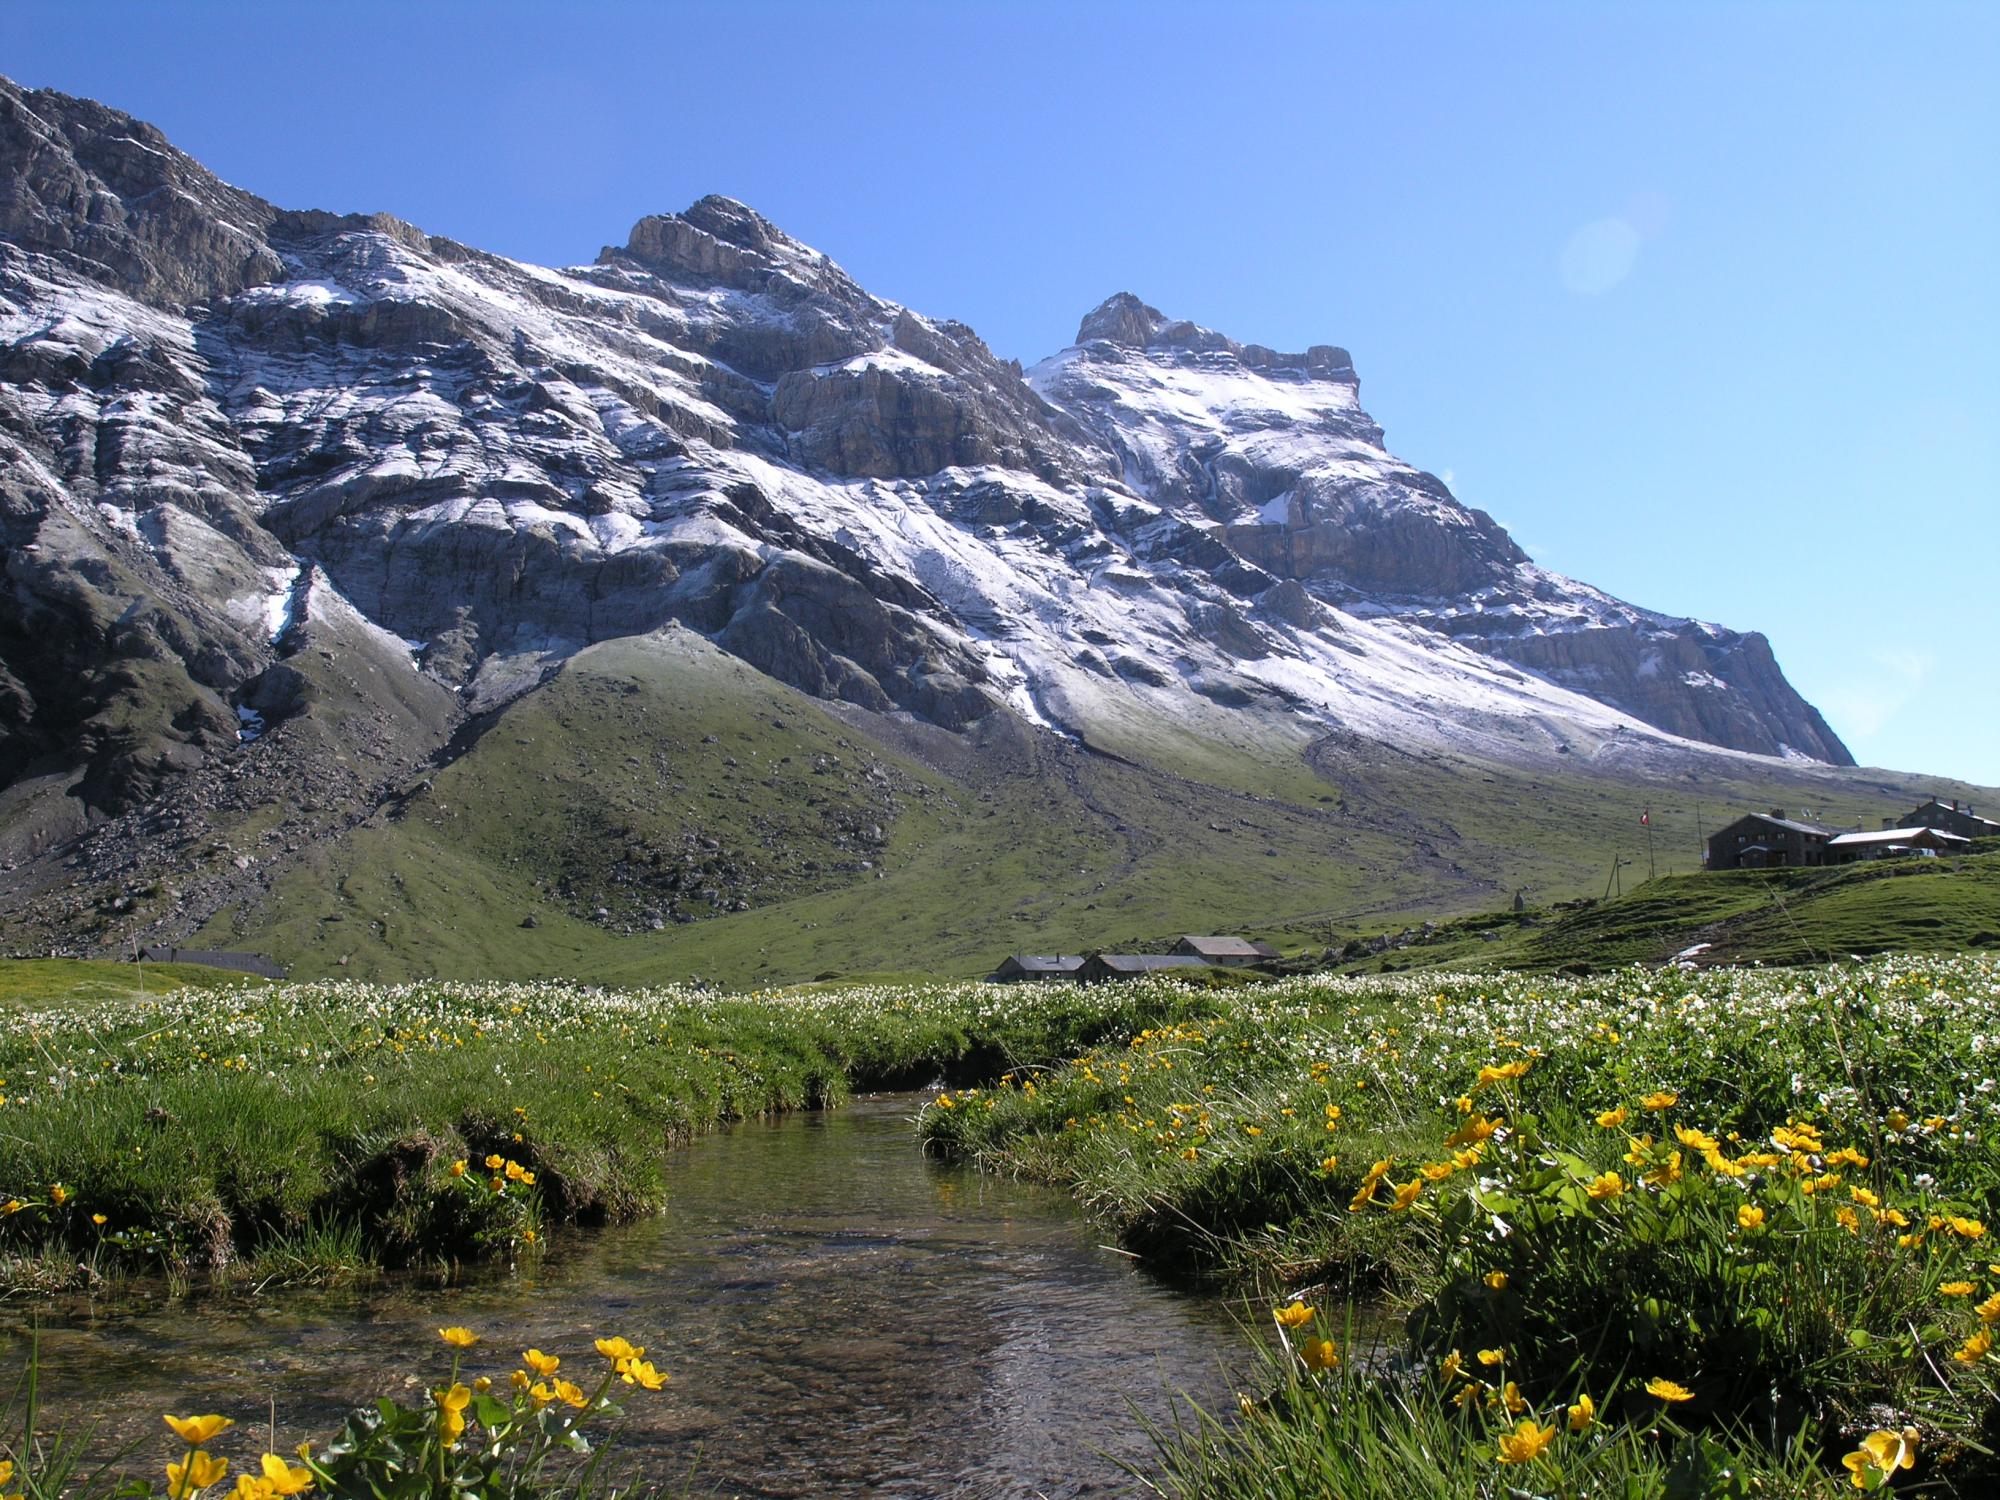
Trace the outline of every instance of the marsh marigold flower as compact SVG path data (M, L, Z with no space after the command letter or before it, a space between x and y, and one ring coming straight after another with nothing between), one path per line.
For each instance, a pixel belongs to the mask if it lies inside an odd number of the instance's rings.
M1665 1378L1656 1377L1647 1381L1644 1388L1647 1393L1661 1400L1671 1403L1679 1403L1692 1400L1695 1395L1692 1391L1676 1382Z
M1985 1324L2000 1322L2000 1292L1997 1292L1976 1306L1974 1310Z
M637 1357L623 1362L619 1369L619 1373L626 1384L635 1384L649 1391L659 1391L668 1377L659 1371L648 1361Z
M1483 1280L1484 1284L1490 1289L1496 1291L1504 1290L1508 1283L1508 1276L1506 1272L1497 1270L1487 1273Z
M561 1363L560 1357L547 1355L538 1349L529 1349L522 1354L523 1365L538 1375L545 1378L554 1375Z
M1766 1211L1760 1206L1745 1204L1738 1207L1736 1217L1740 1229L1746 1232L1753 1232L1762 1229L1766 1221Z
M1335 1343L1329 1339L1306 1339L1300 1346L1299 1353L1309 1371L1318 1372L1330 1370L1340 1362Z
M200 1448L191 1448L184 1463L169 1462L166 1466L171 1495L183 1495L211 1487L224 1477L228 1469L228 1461L216 1458Z
M1285 1329L1296 1329L1308 1323L1313 1316L1316 1309L1299 1301L1295 1301L1288 1305L1274 1309L1273 1314L1275 1320Z
M1854 1488L1866 1490L1882 1487L1899 1469L1913 1469L1919 1434L1915 1427L1907 1427L1898 1432L1878 1429L1864 1438L1859 1449L1843 1458L1843 1465L1850 1471Z
M439 1336L446 1344L459 1348L469 1348L480 1342L480 1336L461 1326L452 1326L438 1329Z
M1970 1281L1959 1280L1943 1283L1937 1289L1940 1295L1947 1297L1963 1297L1971 1295L1975 1290L1975 1284Z
M311 1488L314 1481L310 1470L289 1464L279 1455L266 1453L260 1458L261 1482L267 1494L281 1497L297 1495Z
M1994 1336L1990 1328L1982 1327L1954 1352L1953 1359L1967 1365L1980 1363L1993 1347Z
M1512 1433L1502 1434L1499 1440L1497 1462L1510 1465L1532 1461L1552 1442L1556 1434L1554 1425L1540 1426L1531 1418L1525 1418Z
M446 1447L455 1447L463 1434L467 1423L464 1413L472 1398L472 1393L469 1387L461 1383L446 1389L436 1389L433 1393L439 1412L439 1433Z
M1505 1359L1505 1352L1503 1348L1496 1347L1477 1351L1476 1357L1479 1363L1489 1367L1501 1364Z
M1593 1400L1586 1394L1581 1394L1576 1402L1567 1408L1568 1428L1573 1433L1580 1433L1592 1425L1595 1419L1595 1409Z
M1629 1112L1625 1107L1621 1106L1616 1108L1598 1113L1595 1117L1596 1124L1601 1128L1614 1129L1623 1125L1629 1116Z
M1591 1199L1601 1201L1612 1199L1622 1195L1626 1189L1626 1185L1621 1176L1614 1171L1607 1171L1586 1184L1585 1191Z
M1423 1185L1422 1178L1413 1178L1408 1182L1394 1188L1395 1197L1389 1208L1393 1212L1405 1210L1412 1205L1421 1192Z
M1664 1090L1648 1094L1639 1101L1642 1108L1648 1111L1661 1112L1671 1109L1678 1103L1678 1093Z
M202 1446L233 1426L234 1420L215 1414L182 1418L167 1414L162 1418L182 1441L192 1447Z

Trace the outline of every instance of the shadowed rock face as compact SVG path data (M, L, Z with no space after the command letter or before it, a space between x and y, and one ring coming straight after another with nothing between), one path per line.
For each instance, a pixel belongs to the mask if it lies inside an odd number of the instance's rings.
M1461 712L1490 726L1496 692L1547 718L1620 714L1718 745L1848 763L1839 741L1786 684L1762 638L1648 613L1535 568L1497 524L1385 452L1344 349L1246 346L1120 294L1085 318L1076 346L1024 375L966 328L875 299L825 256L723 197L643 220L592 265L553 272L482 253L387 217L281 210L219 181L148 126L98 104L0 85L0 787L47 777L96 814L132 807L238 747L239 708L271 707L312 636L299 611L317 608L321 640L369 642L362 706L405 749L449 732L452 717L521 693L583 645L681 624L803 690L959 729L1004 708L1075 730L1110 701L1167 714L1237 703L1348 723L1360 680L1386 734ZM1437 657L1437 693L1409 691L1412 651ZM344 690L338 672L301 701L323 714ZM1448 684L1485 675L1476 712ZM415 710L390 661L426 684Z

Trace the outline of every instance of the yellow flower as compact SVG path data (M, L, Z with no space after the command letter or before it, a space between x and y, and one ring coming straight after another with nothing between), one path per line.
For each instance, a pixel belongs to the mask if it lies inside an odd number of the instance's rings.
M1622 1159L1629 1164L1637 1166L1644 1165L1649 1158L1654 1144L1653 1138L1650 1133L1640 1136L1628 1136L1628 1149Z
M522 1363L536 1374L545 1378L553 1375L562 1363L560 1357L550 1356L537 1349L529 1349L522 1354Z
M1275 1320L1283 1327L1290 1329L1297 1329L1310 1321L1316 1309L1299 1301L1295 1301L1286 1306L1274 1309L1273 1314Z
M1669 1379L1656 1377L1647 1381L1644 1388L1647 1393L1669 1403L1680 1403L1693 1399L1694 1393L1685 1387Z
M1556 1434L1554 1425L1540 1426L1531 1418L1524 1418L1513 1432L1500 1435L1497 1460L1501 1464L1518 1464L1532 1461L1552 1442Z
M557 1397L573 1407L581 1409L589 1405L589 1399L578 1385L566 1380L559 1379L554 1382L554 1392ZM639 1357L634 1354L633 1359Z
M439 1410L439 1431L446 1447L454 1447L462 1436L467 1424L464 1413L473 1396L469 1386L459 1383L448 1388L435 1390L433 1394Z
M1596 1124L1601 1128L1614 1129L1623 1125L1630 1113L1625 1107L1621 1106L1595 1115Z
M1682 1152L1673 1151L1668 1158L1643 1175L1645 1181L1651 1185L1663 1187L1679 1181L1681 1177Z
M1996 1292L1986 1300L1976 1305L1974 1310L1985 1324L2000 1322L2000 1292Z
M1457 1378L1463 1373L1463 1357L1461 1351L1454 1348L1440 1364L1440 1377L1448 1382Z
M6 1485L13 1478L14 1466L13 1461L8 1459L0 1459L0 1486Z
M502 1170L505 1164L505 1158L496 1152L484 1158L484 1166L490 1171L498 1172Z
M1766 1219L1766 1212L1762 1207L1745 1204L1738 1207L1736 1217L1740 1229L1746 1232L1755 1232L1764 1226Z
M1478 1351L1476 1357L1480 1364L1490 1367L1503 1363L1505 1359L1505 1352L1503 1348L1496 1347Z
M58 1207L63 1206L69 1198L69 1193L62 1183L51 1184L50 1192L51 1202Z
M1428 1182L1435 1183L1445 1180L1459 1170L1455 1162L1427 1163L1420 1170L1422 1178Z
M1490 1138L1499 1128L1501 1122L1482 1115L1473 1115L1456 1130L1446 1137L1445 1145L1453 1149L1478 1143Z
M449 1169L450 1175L456 1178L465 1176L469 1163L464 1159L454 1160Z
M1647 1111L1662 1112L1672 1108L1678 1103L1678 1093L1670 1091L1657 1091L1643 1097L1640 1101L1641 1107Z
M1349 1204L1349 1212L1360 1212L1372 1198L1377 1187L1392 1167L1393 1158L1386 1158L1376 1162L1369 1170Z
M634 1346L621 1336L609 1338L600 1338L595 1341L595 1347L601 1355L615 1364L624 1360L643 1357L645 1350L643 1346Z
M1835 1218L1840 1227L1849 1233L1859 1235L1859 1217L1853 1208L1843 1206L1835 1213Z
M1315 1372L1330 1370L1340 1362L1335 1343L1328 1339L1307 1339L1300 1344L1299 1354L1309 1370Z
M556 1399L556 1394L545 1382L535 1382L529 1390L530 1397L538 1409L546 1406Z
M484 1375L480 1375L472 1382L475 1393L480 1394L487 1394L491 1390L493 1383L491 1377Z
M1614 1171L1608 1171L1586 1184L1585 1191L1590 1198L1601 1201L1618 1197L1626 1191L1626 1185L1621 1176Z
M647 1390L656 1391L662 1388L667 1378L649 1362L639 1358L633 1358L622 1363L618 1369L625 1383L638 1385Z
M1516 1080L1525 1075L1531 1065L1529 1060L1522 1059L1502 1065L1485 1065L1480 1068L1474 1088L1474 1093L1492 1083Z
M1950 1297L1962 1297L1971 1295L1976 1288L1974 1282L1960 1280L1941 1284L1937 1290L1941 1296Z
M172 1495L181 1495L205 1489L219 1482L227 1473L228 1461L216 1458L199 1448L192 1448L184 1464L170 1462L165 1466Z
M1496 1270L1487 1274L1483 1279L1485 1285L1490 1289L1496 1291L1504 1290L1508 1283L1508 1275L1503 1271Z
M19 1213L24 1207L23 1202L17 1198L10 1198L4 1204L0 1204L0 1217L10 1216Z
M461 1326L454 1326L438 1329L439 1337L449 1345L459 1348L469 1348L480 1342L480 1336Z
M1977 1239L1985 1236L1986 1228L1982 1221L1954 1215L1947 1217L1946 1223L1955 1234L1968 1239Z
M1859 1449L1843 1458L1843 1465L1851 1471L1853 1487L1868 1490L1880 1487L1899 1469L1913 1469L1919 1434L1915 1427L1906 1427L1900 1433L1887 1430L1874 1431L1864 1438Z
M1595 1408L1592 1399L1586 1394L1582 1394L1576 1403L1567 1407L1568 1426L1571 1433L1579 1433L1591 1426L1595 1419Z
M1408 1182L1394 1188L1395 1198L1389 1208L1392 1212L1405 1210L1410 1207L1419 1195L1423 1186L1422 1178L1413 1178Z
M108 1222L108 1216L102 1213L92 1213L91 1219L94 1226L101 1228L105 1226Z
M192 1447L202 1446L234 1425L233 1420L216 1414L183 1418L168 1414L163 1419L182 1441Z
M1704 1154L1717 1151L1719 1147L1719 1142L1698 1129L1676 1125L1673 1133L1680 1144L1699 1153Z
M290 1465L278 1455L265 1453L260 1460L263 1481L271 1495L282 1496L297 1495L312 1487L313 1477L308 1469Z
M1510 1415L1519 1415L1527 1409L1528 1404L1518 1391L1517 1383L1511 1380L1505 1383L1500 1394L1502 1403Z
M1907 1128L1910 1122L1907 1114L1900 1110L1892 1110L1886 1117L1886 1122L1893 1131L1901 1131Z
M1993 1347L1994 1333L1987 1327L1982 1327L1971 1336L1958 1350L1954 1351L1953 1358L1962 1364L1978 1364Z

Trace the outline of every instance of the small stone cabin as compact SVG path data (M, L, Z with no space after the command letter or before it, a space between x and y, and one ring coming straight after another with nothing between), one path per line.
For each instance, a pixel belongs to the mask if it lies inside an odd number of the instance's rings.
M1883 829L1901 828L1906 829L1931 828L1966 839L2000 837L2000 822L1976 815L1970 803L1962 805L1955 799L1947 803L1933 796L1925 803L1899 818L1883 822Z
M1821 824L1786 818L1784 809L1774 809L1768 814L1754 813L1743 816L1712 834L1707 841L1707 867L1710 871L1808 866L1828 864L1827 848L1839 831Z
M1125 955L1100 953L1090 956L1083 964L1077 977L1084 982L1133 979L1164 972L1206 971L1212 966L1200 958L1183 954L1161 955Z
M988 978L990 982L1055 981L1076 979L1085 961L1082 956L1054 955L1050 956L1014 955L1004 960Z
M1176 955L1198 958L1210 964L1238 967L1280 957L1279 951L1267 943L1247 940L1236 936L1211 935L1207 936L1183 935L1172 951Z

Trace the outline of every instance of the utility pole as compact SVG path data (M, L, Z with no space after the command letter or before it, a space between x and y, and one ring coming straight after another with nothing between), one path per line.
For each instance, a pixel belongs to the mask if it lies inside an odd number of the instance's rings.
M1649 867L1649 880L1656 878L1657 873L1654 857L1653 832L1650 817L1650 807L1642 811L1641 824L1646 828Z

